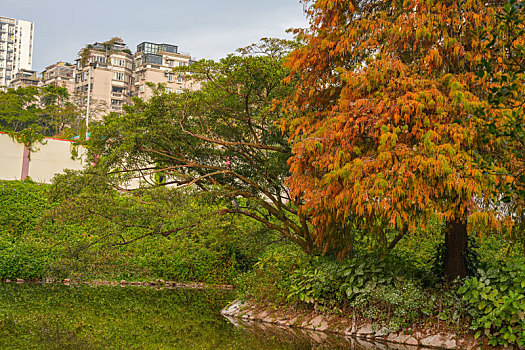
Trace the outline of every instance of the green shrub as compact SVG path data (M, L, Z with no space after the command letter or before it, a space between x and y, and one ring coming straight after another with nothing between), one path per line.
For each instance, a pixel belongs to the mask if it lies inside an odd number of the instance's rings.
M523 260L518 260L513 263L509 263L498 269L493 267L487 271L479 270L479 277L467 279L458 292L463 295L463 299L467 302L468 312L472 318L472 329L477 330L476 337L484 334L488 337L490 345L498 345L515 344L521 347L525 346L525 264Z
M31 280L43 278L42 277L46 269L46 263L45 259L29 249L23 250L18 247L12 247L0 250L0 279L15 279L19 278Z
M310 257L302 251L295 245L288 242L270 246L259 258L253 269L244 273L237 278L235 282L240 297L247 299L255 299L259 301L275 303L279 304L285 302L289 286L286 282L290 275L297 269L306 265Z
M13 240L25 234L29 234L33 232L41 216L52 207L48 202L47 198L47 194L49 186L35 183L30 180L25 181L0 181L0 234L5 237L9 237Z

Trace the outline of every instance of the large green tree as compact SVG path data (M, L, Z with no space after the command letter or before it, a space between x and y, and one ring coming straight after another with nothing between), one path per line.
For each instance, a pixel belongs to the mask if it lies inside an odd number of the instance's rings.
M108 115L101 126L94 128L87 144L91 161L97 164L91 171L124 182L129 181L126 189L138 185L145 187L166 186L191 187L204 191L215 190L219 195L229 199L232 205L222 208L221 213L239 214L249 217L280 233L310 252L314 250L314 236L306 216L299 214L294 201L284 183L289 168L287 162L291 154L287 135L282 133L276 124L283 116L277 102L293 92L293 85L282 83L288 72L281 63L294 43L276 39L264 39L261 43L250 46L219 61L200 60L188 67L180 68L178 72L202 87L196 91L187 91L181 94L166 93L162 86L158 87L153 97L147 102L135 98L134 105L125 107L126 113Z

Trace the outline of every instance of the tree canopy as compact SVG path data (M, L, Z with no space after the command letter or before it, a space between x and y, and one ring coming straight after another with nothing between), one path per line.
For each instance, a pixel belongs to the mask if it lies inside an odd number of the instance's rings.
M228 213L245 215L279 232L310 252L313 247L313 235L306 217L299 215L293 199L284 183L288 173L287 161L291 154L287 135L283 135L275 123L284 117L275 102L291 94L293 86L282 82L288 73L281 62L295 44L283 40L265 39L258 44L252 45L219 61L201 60L187 67L180 67L179 72L195 82L203 84L199 91L189 91L179 94L165 92L163 86L158 86L154 96L147 102L135 98L133 106L127 106L124 115L111 114L105 117L103 125L93 129L88 145L89 155L96 165L92 171L125 181L132 179L140 182L141 187L174 186L182 187L195 186L205 191L216 190L231 201L231 206L222 209L222 213Z
M77 135L80 128L80 114L76 106L69 102L69 94L66 88L49 85L42 87L23 87L16 89L9 89L0 92L0 130L9 133L18 140L28 145L37 140L41 140L44 136L62 136L71 137Z
M508 205L515 218L514 233L525 244L525 219L524 215L525 197L525 115L524 111L525 61L525 1L509 0L496 15L497 24L493 30L482 32L481 37L485 53L479 66L478 77L488 88L486 98L489 104L478 111L482 122L478 131L484 134L484 142L492 144L491 151L480 155L480 166L489 172L495 163L507 163L506 172L495 173L501 178L497 190L500 194L500 200Z
M310 29L297 32L306 45L293 53L288 64L293 78L300 80L290 108L296 115L287 125L294 140L290 183L292 195L304 198L303 212L313 216L313 222L319 228L318 243L327 249L331 246L348 246L352 224L367 229L373 235L386 226L395 227L401 232L393 244L417 225L423 225L436 212L446 223L447 256L444 268L448 277L465 276L466 270L463 254L467 243L467 218L488 219L490 205L496 197L490 190L501 180L493 173L505 171L505 163L492 163L492 173L485 173L475 162L476 154L490 151L477 129L479 122L475 112L487 105L485 97L486 85L476 79L475 71L484 54L479 34L495 28L497 5L474 0L460 1L418 1L366 2L318 0L314 2L305 1L310 19ZM342 234L332 235L335 225L346 227Z

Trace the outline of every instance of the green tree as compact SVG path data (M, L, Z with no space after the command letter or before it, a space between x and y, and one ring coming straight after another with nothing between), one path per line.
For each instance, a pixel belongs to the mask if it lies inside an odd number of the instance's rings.
M201 89L180 94L166 93L162 86L157 87L154 96L147 102L135 98L134 105L125 107L126 113L121 115L113 114L107 116L102 125L93 129L91 137L87 145L90 159L97 164L92 171L123 182L133 179L140 181L142 187L166 186L195 187L204 191L215 189L215 193L229 200L231 204L220 211L225 214L240 214L251 218L280 233L298 244L306 251L314 251L314 236L306 216L298 213L294 201L284 183L288 173L287 161L291 154L286 134L282 133L276 124L283 116L277 102L292 93L293 85L284 84L283 80L289 73L281 64L290 49L291 42L275 39L264 39L261 43L247 47L218 61L203 60L177 70L188 79L202 85ZM162 174L162 181L155 181L155 174Z
M78 110L73 104L69 102L69 95L67 89L60 87L50 86L40 87L27 87L15 89L9 89L6 91L0 91L0 131L6 132L19 141L29 146L35 142L42 139L47 136L56 136L64 133L75 134L78 130L80 115Z

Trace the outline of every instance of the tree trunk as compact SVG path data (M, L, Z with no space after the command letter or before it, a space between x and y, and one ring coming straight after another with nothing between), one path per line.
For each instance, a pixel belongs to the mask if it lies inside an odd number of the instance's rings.
M445 276L448 281L451 281L458 277L462 278L467 276L467 268L465 256L466 256L467 242L467 226L466 219L459 218L455 218L446 222L446 232L445 239L446 251L444 259L445 259L444 264Z

